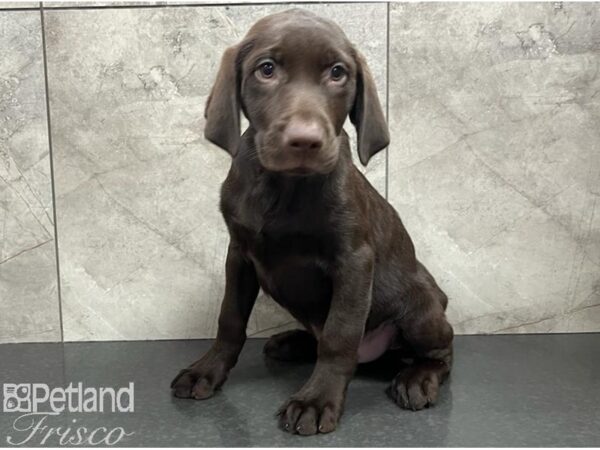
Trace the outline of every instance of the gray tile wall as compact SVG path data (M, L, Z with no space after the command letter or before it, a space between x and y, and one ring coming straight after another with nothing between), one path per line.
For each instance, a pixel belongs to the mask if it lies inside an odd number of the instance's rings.
M218 190L230 163L227 155L204 141L202 111L223 49L240 39L254 20L290 5L111 7L48 3L42 31L39 9L11 11L0 2L0 158L2 228L0 254L0 341L61 340L61 319L65 340L158 339L214 336L224 279L223 271L227 234L218 210ZM337 21L367 57L389 116L393 145L371 162L365 174L399 211L417 246L418 254L451 296L449 315L459 333L600 331L600 220L596 208L600 187L600 25L598 4L443 4L330 4L302 6ZM251 319L249 335L260 336L294 325L292 318L266 298L260 299ZM42 40L45 36L60 280L60 304L58 296Z
M593 3L414 3L392 5L390 13L390 125L393 145L389 155L388 193L416 242L418 253L439 279L451 298L450 317L458 333L598 331L600 327L600 98L600 7Z
M5 10L9 9L13 10L20 9L36 9L40 6L40 2L26 1L0 1L0 10Z
M55 248L51 177L47 122L40 11L0 11L0 238L0 342L56 341L61 339Z

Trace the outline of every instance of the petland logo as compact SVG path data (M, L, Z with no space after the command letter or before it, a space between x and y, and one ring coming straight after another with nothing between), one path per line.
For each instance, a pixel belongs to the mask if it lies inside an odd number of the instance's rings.
M57 387L52 389L46 384L37 383L31 384L16 384L4 383L3 388L4 395L3 404L5 413L19 412L24 413L40 413L57 414L65 411L79 413L84 412L88 413L105 412L134 412L134 385L131 381L128 386L117 390L109 387L103 387L99 388L89 387L84 388L83 383L79 382L75 387L71 382L67 388Z
M121 427L112 428L102 427L90 428L76 424L78 419L72 419L69 426L64 426L64 419L59 422L62 426L52 427L50 421L62 413L134 413L134 383L130 382L127 386L116 389L111 387L84 387L82 382L75 384L71 383L66 387L50 387L44 383L20 384L4 383L3 388L3 413L21 413L13 422L13 430L18 433L6 436L6 442L11 445L59 445L110 446L119 443L124 437L133 435L133 432L127 432Z

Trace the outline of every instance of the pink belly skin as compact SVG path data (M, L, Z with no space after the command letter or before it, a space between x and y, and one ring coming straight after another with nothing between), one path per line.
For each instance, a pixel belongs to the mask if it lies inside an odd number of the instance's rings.
M397 330L395 326L389 323L385 323L365 334L360 344L358 351L358 362L363 363L370 362L380 357L392 344L396 336Z

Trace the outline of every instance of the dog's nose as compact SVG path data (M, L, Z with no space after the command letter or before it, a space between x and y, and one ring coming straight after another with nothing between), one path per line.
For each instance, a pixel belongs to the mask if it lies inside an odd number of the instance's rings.
M296 120L292 119L285 128L283 139L285 148L293 151L304 152L314 152L320 150L323 144L324 138L324 132L322 127L317 122L313 121Z

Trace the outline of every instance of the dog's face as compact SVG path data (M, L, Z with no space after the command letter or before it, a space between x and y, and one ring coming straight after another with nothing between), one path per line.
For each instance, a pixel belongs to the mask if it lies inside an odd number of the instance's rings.
M234 155L239 144L239 112L241 108L255 131L256 150L261 164L268 170L293 174L328 173L336 166L339 155L339 140L346 117L350 116L358 131L358 150L361 161L364 165L372 155L387 145L389 140L385 119L378 100L374 84L364 61L337 25L310 13L300 10L291 10L264 18L255 24L240 44L227 50L223 58L217 79L207 103L205 136Z
M256 130L256 142L259 159L265 168L276 171L327 173L332 170L338 159L339 137L344 122L352 107L356 90L356 65L353 49L340 30L311 15L303 14L287 14L264 19L257 23L250 32L251 40L241 66L241 97L248 120Z

